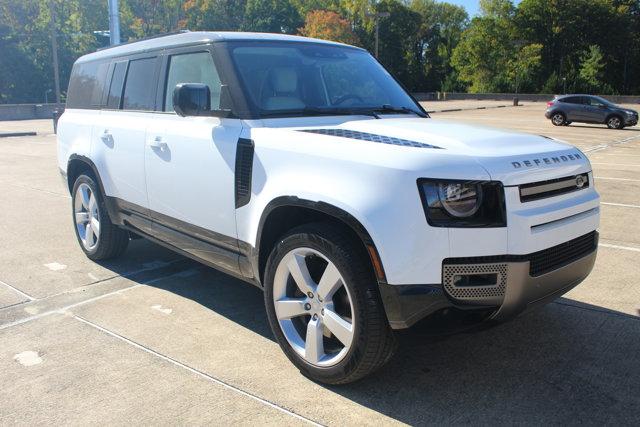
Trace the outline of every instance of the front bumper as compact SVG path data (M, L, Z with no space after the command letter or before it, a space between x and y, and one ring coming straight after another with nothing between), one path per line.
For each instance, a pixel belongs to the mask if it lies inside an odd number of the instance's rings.
M573 241L529 255L487 257L445 260L443 267L443 280L441 284L427 285L380 285L381 294L390 325L394 329L408 328L420 320L443 309L452 307L467 310L483 310L491 312L490 319L497 321L505 321L532 307L544 304L562 295L577 285L588 276L592 269L596 259L598 235L595 231ZM497 279L495 285L454 288L451 284L453 276L457 274L483 274L494 273ZM540 258L540 254L557 255L562 249L566 252L563 259L558 258L556 263Z
M637 125L638 121L638 117L636 116L626 116L624 122L625 126L633 126Z

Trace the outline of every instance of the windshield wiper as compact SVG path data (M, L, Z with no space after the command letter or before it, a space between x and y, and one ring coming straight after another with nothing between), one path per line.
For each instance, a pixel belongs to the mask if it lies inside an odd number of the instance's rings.
M427 118L425 117L429 117L423 113L404 106L400 107L395 107L388 104L381 105L383 106L372 108L374 109L370 110L374 112L387 113L414 114L420 117Z

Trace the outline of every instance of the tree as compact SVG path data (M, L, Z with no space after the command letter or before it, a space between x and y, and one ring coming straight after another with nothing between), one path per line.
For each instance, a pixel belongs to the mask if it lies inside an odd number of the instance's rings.
M305 22L305 26L300 29L300 34L304 36L317 38L341 42L349 44L357 44L357 39L348 21L335 12L324 10L315 10L310 12L306 15Z
M513 40L513 27L509 19L500 17L484 16L474 18L469 26L462 35L460 42L454 50L452 57L452 64L458 73L460 80L468 84L470 92L496 92L509 90L510 80L507 70L515 52Z
M468 16L464 8L447 3L441 3L434 0L413 0L409 8L421 15L421 22L418 34L418 45L416 51L416 55L412 60L417 63L421 74L419 81L415 88L417 90L456 90L460 88L457 76L451 64L451 58L453 50L458 43L462 33L468 24Z
M298 28L302 26L303 22L297 10L289 0L247 0L243 22L241 28L244 31L249 31L279 33L295 34Z
M582 54L580 65L579 76L581 81L588 90L598 90L602 88L603 84L602 79L604 66L602 53L600 49L597 45L592 45Z
M541 63L541 53L543 46L540 44L530 44L520 48L512 59L508 62L508 78L512 81L516 93L521 92L521 87L532 88L535 81L535 75L539 70Z
M244 18L244 13L246 6L246 0L187 0L184 4L183 9L185 13L184 27L193 30L226 31L237 31L241 28Z

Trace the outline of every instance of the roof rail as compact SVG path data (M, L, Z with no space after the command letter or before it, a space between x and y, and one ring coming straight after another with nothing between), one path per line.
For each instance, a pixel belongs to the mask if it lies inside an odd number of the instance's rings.
M179 30L150 36L138 39L132 40L122 43L115 45L107 46L97 49L97 51L101 51L106 50L117 47L130 44L148 40L159 38L167 36L191 32L187 29L182 29L184 30Z

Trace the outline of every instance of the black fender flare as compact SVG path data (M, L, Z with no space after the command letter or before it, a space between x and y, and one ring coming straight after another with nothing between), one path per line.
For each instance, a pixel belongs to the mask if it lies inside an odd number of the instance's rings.
M334 218L344 223L351 228L360 239L368 253L377 279L379 284L387 284L386 277L379 253L370 235L366 229L354 216L340 208L326 202L301 199L296 196L281 196L274 199L267 204L261 215L258 227L255 247L251 256L255 277L258 281L260 277L259 266L260 248L264 225L270 214L276 209L284 207L300 207L314 210Z

